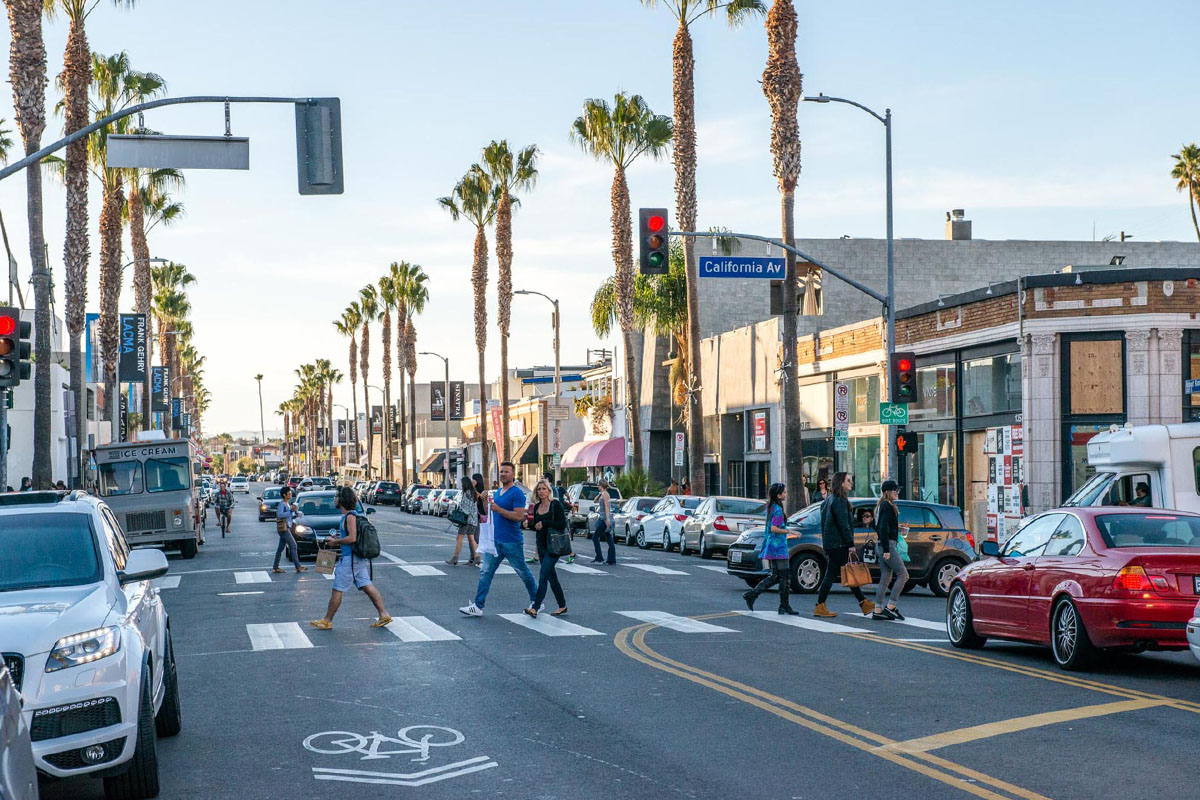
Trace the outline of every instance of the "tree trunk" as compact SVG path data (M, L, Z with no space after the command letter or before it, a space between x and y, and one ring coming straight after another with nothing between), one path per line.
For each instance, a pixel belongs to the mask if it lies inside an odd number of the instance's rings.
M642 452L640 417L640 396L638 390L638 377L635 373L635 360L632 348L633 313L632 232L628 189L624 169L617 164L611 190L612 212L613 253L615 268L615 287L618 309L618 318L625 350L626 374L626 398L629 424L626 434L627 440L632 446L632 457L626 459L626 467L646 468Z
M401 468L400 475L401 487L406 487L409 482L407 455L407 409L405 385L406 367L406 346L405 335L408 321L407 313L402 313L397 317L396 336L396 350L399 384L398 398L399 416L399 441Z
M496 213L496 251L498 267L498 300L497 313L500 336L500 398L502 435L500 439L501 451L498 455L500 461L509 460L509 439L510 423L508 369L508 341L511 317L512 285L511 199L507 187L502 190Z
M413 449L413 457L412 472L414 481L419 481L419 460L417 456L415 389L415 369L413 369L410 361L409 372L409 396L408 400L409 418L409 440L411 441Z
M383 432L381 443L383 452L384 466L381 470L381 476L392 479L392 435L390 389L391 373L392 369L391 360L391 309L387 308L383 316L381 336L383 351L383 366L384 390L382 422Z
M366 478L370 480L373 467L373 416L371 410L368 381L369 365L369 324L363 321L360 348L360 370L364 387L365 413L367 417L366 433L367 443L367 461Z
M152 281L150 267L150 254L145 232L144 210L139 186L135 184L130 187L129 200L129 218L131 245L134 262L133 284L135 293L135 307L136 313L145 315L148 326L150 317L152 294ZM147 335L146 379L142 385L141 396L142 430L149 430L150 390L151 337Z
M75 487L82 487L84 462L82 452L87 445L86 382L83 372L84 362L80 347L85 325L89 252L86 139L67 146L65 157L66 221L64 248L65 288L65 317L70 351L71 389L76 410L76 455L78 471L70 483ZM89 124L88 91L92 77L90 49L82 20L71 20L64 58L65 90L65 133L69 134Z
M1200 186L1194 185L1189 187L1189 203L1191 216L1198 241L1200 241L1200 224L1197 220L1196 205L1196 199L1198 194L1200 194Z
M122 185L118 182L105 190L100 218L101 255L100 262L101 281L100 298L99 337L105 376L106 414L112 425L112 440L117 442L119 414L117 406L119 343L119 308L121 285L121 236L122 230L121 211L124 201Z
M485 372L486 330L487 315L486 302L487 268L487 244L484 226L478 226L474 242L472 281L474 293L474 309L475 339L478 355L478 376L480 389L481 411L480 417L481 453L481 470L486 484L491 479L489 467L490 461L487 445L488 417L486 376ZM502 435L496 438L504 439Z
M353 329L350 334L349 355L349 374L352 387L352 403L354 411L354 417L349 434L352 435L354 443L354 458L356 463L361 464L361 455L358 425L357 402L357 350L356 333Z

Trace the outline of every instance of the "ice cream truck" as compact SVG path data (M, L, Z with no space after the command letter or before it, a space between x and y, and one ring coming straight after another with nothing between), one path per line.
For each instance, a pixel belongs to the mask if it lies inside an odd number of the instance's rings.
M1200 422L1182 424L1111 427L1108 431L1097 434L1087 444L1088 464L1097 470L1066 502L1068 506L1100 506L1119 505L1140 506L1200 512Z

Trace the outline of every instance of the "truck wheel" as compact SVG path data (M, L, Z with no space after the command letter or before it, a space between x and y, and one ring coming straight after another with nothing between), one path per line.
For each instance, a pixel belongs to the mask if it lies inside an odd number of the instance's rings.
M177 735L180 731L182 726L182 719L177 668L170 629L167 627L167 636L164 651L163 674L164 694L161 706L155 719L156 727L156 732L159 737L169 737Z
M136 738L136 748L126 771L118 775L102 779L106 800L139 800L156 797L159 793L159 782L157 756L157 741L149 670L143 670L141 697L138 710L138 722Z
M180 549L181 554L184 559L190 559L194 558L197 552L197 540L194 538L181 542Z

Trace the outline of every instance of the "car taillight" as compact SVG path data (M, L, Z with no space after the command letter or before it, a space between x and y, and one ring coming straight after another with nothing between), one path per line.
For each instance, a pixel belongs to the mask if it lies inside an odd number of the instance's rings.
M975 541L973 535L969 532L965 532L965 536L970 546L974 549L975 547Z
M1123 568L1119 571L1114 579L1113 586L1116 590L1135 592L1151 591L1153 587L1143 567L1139 565L1131 565Z
M642 520L646 515L641 513L638 513L635 519L638 521Z
M730 532L730 528L722 516L719 516L714 519L713 524L714 529L727 532Z
M687 517L685 514L675 514L674 516L677 521L681 522L686 521Z

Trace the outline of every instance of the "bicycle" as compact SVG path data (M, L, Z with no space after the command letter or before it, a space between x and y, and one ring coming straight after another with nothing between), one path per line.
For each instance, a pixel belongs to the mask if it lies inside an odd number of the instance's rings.
M354 732L338 731L329 731L313 734L304 740L303 746L312 752L330 755L340 755L350 753L363 753L361 760L385 759L393 755L419 755L411 760L417 762L428 762L430 748L454 746L465 741L465 736L456 730L439 726L418 725L399 729L397 738L388 737L374 730L368 737ZM404 745L411 749L381 750L384 744ZM417 739L410 737L410 731L430 731ZM317 741L326 737L332 737L328 743ZM447 741L433 741L436 735Z

